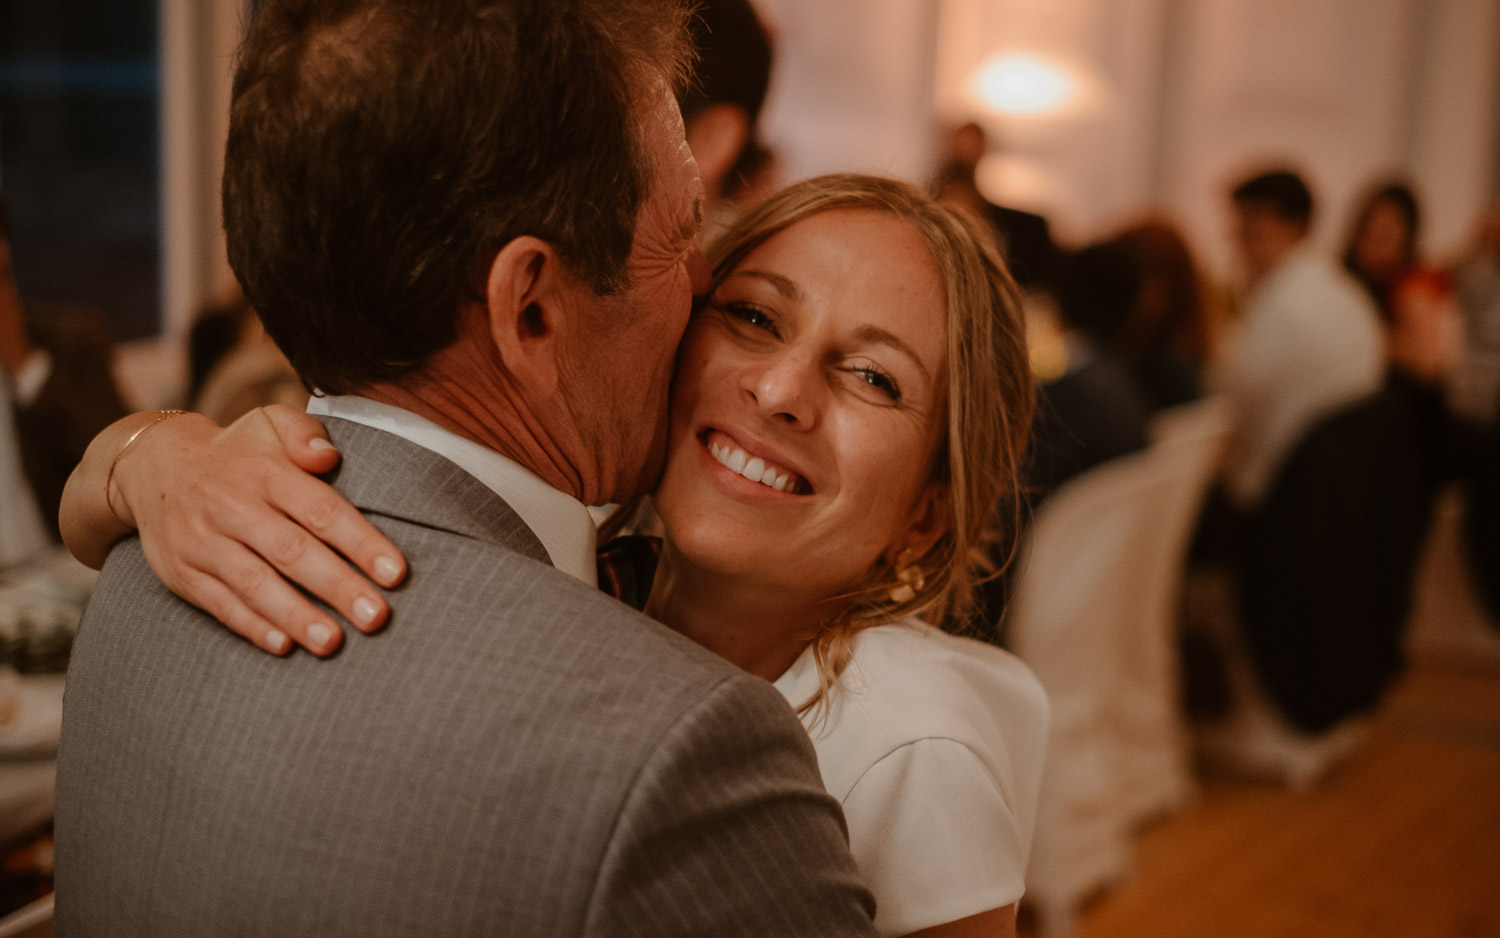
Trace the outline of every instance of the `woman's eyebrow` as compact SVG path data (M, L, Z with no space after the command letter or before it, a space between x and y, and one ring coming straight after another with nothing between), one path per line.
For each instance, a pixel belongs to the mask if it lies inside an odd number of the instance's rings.
M859 327L854 334L855 339L864 343L883 344L909 357L930 385L932 379L928 370L919 357L909 345L896 335L880 327L870 324L866 324Z
M781 294L784 299L796 304L801 304L804 300L803 295L796 283L783 275L777 273L755 269L737 271L731 276L736 277L744 276L752 277L766 281Z

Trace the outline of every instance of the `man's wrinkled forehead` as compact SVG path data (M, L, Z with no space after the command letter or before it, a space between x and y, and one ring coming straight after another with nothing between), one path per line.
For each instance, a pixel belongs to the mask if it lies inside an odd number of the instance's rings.
M697 162L685 135L685 127L676 98L668 84L660 79L652 87L639 109L641 136L648 153L652 154L653 176L650 185L653 191L662 186L671 187L683 193L684 199L678 210L683 214L681 234L684 240L694 240L702 227L705 196Z

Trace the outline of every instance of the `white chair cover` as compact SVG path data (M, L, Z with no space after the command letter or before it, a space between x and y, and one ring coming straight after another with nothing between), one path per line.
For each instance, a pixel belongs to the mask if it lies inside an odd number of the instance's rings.
M1186 549L1204 493L1227 436L1227 415L1221 403L1207 400L1161 418L1148 450L1104 465L1067 484L1036 512L1007 630L1015 652L1033 668L1052 701L1052 728L1035 840L1028 875L1028 894L1038 909L1044 931L1068 931L1079 899L1120 876L1129 866L1132 830L1143 820L1179 806L1192 792L1187 735L1180 713L1175 613Z

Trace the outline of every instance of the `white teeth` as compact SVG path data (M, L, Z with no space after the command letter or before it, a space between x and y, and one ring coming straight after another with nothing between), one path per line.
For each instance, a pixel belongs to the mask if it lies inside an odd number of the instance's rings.
M736 473L780 492L796 491L796 484L791 473L780 470L760 457L751 457L744 451L716 441L712 441L707 445L711 455L719 462Z

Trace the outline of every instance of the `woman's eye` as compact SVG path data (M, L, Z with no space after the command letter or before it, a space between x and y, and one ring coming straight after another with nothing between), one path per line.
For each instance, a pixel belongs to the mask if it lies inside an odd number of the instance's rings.
M861 366L853 369L853 374L860 380L882 392L894 402L901 400L901 394L899 386L894 378L877 368L870 366Z
M730 316L740 320L753 327L776 333L775 321L765 312L759 308L748 304L740 303L729 303L719 305L720 309Z

